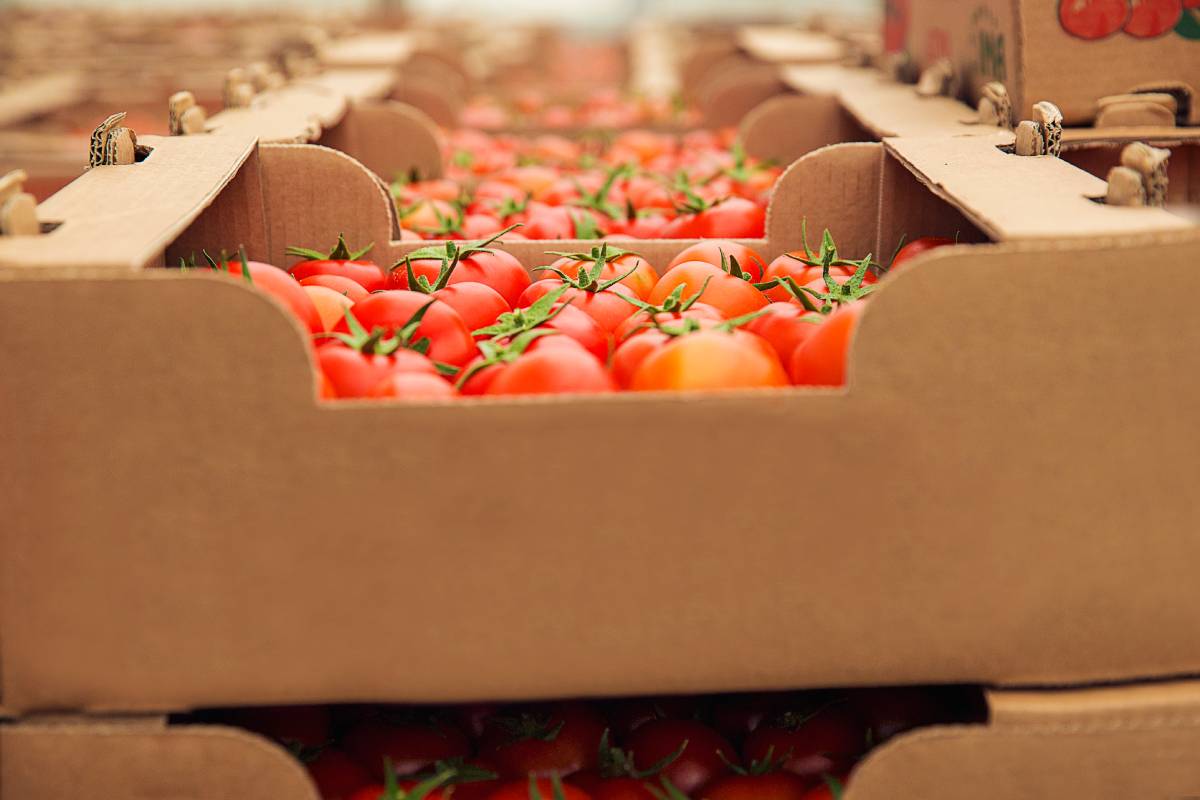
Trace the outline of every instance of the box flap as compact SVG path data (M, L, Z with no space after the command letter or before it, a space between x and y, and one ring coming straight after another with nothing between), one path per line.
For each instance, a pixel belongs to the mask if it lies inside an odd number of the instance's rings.
M750 25L739 28L736 34L736 40L741 49L758 60L777 63L815 63L836 61L844 57L846 51L844 43L826 33L804 30L800 28L775 25Z
M390 67L350 69L329 69L312 78L304 79L301 83L305 85L310 84L348 99L352 102L386 99L394 86L396 79L394 70Z
M509 400L459 404L315 403L308 347L297 326L274 303L237 281L166 272L35 280L10 272L0 302L6 380L21 390L0 395L3 505L9 517L2 560L3 697L7 708L138 709L248 702L364 700L431 701L915 682L1064 683L1200 671L1200 607L1191 601L1200 509L1179 501L1200 478L1194 453L1200 385L1186 369L1200 339L1193 301L1200 233L1147 236L1123 251L1113 241L948 249L896 277L875 296L856 336L849 389ZM870 502L833 498L799 507L792 492L730 488L727 464L749 464L755 476L792 475L817 445L823 474L870 476ZM624 481L590 481L587 515L534 490L549 447L561 475L623 474ZM1145 305L1127 302L1131 256L1178 290ZM629 458L649 441L670 443L663 458ZM432 463L440 475L510 475L512 480L442 480L428 473ZM796 620L803 633L781 637L779 619ZM104 349L77 347L104 328ZM321 492L304 491L304 476L319 476ZM1063 280L1096 290L1062 293Z
M748 155L782 164L789 164L805 154L828 145L847 142L868 141L873 137L848 114L837 97L824 94L800 95L787 93L773 97L759 104L743 117L739 129L741 141Z
M871 754L856 771L845 800L896 800L900 798L1006 800L1021 798L1077 798L1091 800L1126 800L1130 798L1193 798L1200 786L1200 761L1193 756L1200 744L1200 708L1195 685L1125 687L1085 692L1037 692L1039 711L1018 719L993 716L992 725L927 729L904 735ZM1005 692L992 695L993 707L1006 705Z
M932 138L898 138L885 140L888 151L910 169L929 189L960 209L968 218L995 241L1073 236L1105 236L1194 228L1191 222L1162 209L1112 207L1093 200L1106 196L1106 182L1058 158L1047 156L1030 157L1016 156L1001 149L1014 141L1012 133L998 133L990 137Z
M359 34L333 41L323 46L320 51L320 61L328 67L365 67L394 66L402 63L416 50L417 38L413 33L402 31L389 31L367 34Z
M82 794L96 798L162 800L207 800L236 797L240 800L318 800L317 792L301 765L281 748L257 736L227 728L195 726L152 729L121 724L85 723L41 724L27 723L0 727L0 796L17 800L57 800Z
M255 136L230 132L220 135L198 135L175 137L144 137L139 141L154 148L146 160L132 165L95 167L40 204L38 211L41 222L59 225L52 232L37 236L0 238L0 267L26 268L83 265L94 267L140 268L160 258L164 250L218 196L255 151Z
M877 69L836 65L786 66L781 71L782 81L797 91L807 94L835 94L859 123L878 138L896 137L993 135L996 131L994 127L967 124L976 115L973 109L958 101L947 97L922 97L917 95L913 86L895 81Z
M315 84L296 83L257 95L250 107L225 109L211 117L208 124L209 130L221 133L247 133L255 135L264 143L279 142L301 142L314 141L322 129L337 124L345 114L349 102L346 96L335 90Z
M82 75L71 72L63 72L19 79L7 85L0 93L0 128L11 125L78 103L85 96L86 88Z

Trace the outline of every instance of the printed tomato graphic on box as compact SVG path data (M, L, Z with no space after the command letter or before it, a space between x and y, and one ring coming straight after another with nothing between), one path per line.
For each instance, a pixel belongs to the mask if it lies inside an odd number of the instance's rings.
M1151 39L1163 36L1173 31L1184 38L1200 39L1200 0L1059 0L1059 20L1063 29L1072 36L1086 40L1104 39L1120 32L1138 39Z
M1066 32L1081 39L1092 40L1102 39L1112 35L1121 30L1129 19L1131 14L1130 0L1059 0L1059 16L1060 24Z
M1130 16L1124 27L1125 32L1137 38L1155 38L1166 34L1174 29L1180 20L1184 9L1183 0L1132 0Z

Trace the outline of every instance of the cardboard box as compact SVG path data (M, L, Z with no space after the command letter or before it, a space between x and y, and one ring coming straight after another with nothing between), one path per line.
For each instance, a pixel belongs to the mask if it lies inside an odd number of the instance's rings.
M846 800L1015 800L1027 797L1053 797L1062 800L1123 800L1129 797L1193 797L1200 784L1200 769L1191 755L1200 743L1200 691L1194 683L1182 682L1098 689L1043 691L991 691L988 696L992 717L987 725L947 726L923 729L898 737L872 754L856 771L845 795ZM296 760L275 745L246 732L221 727L164 725L161 718L81 719L0 726L0 794L20 800L55 800L76 791L82 774L96 797L162 800L169 798L234 797L255 800L318 800L315 789Z
M797 247L802 216L817 231L830 226L845 253L890 253L902 232L1015 242L947 250L879 292L860 328L848 390L532 399L439 406L315 402L309 352L293 321L242 283L151 269L203 248L245 245L253 258L285 264L284 247L346 237L375 244L382 264L401 255L390 198L369 171L339 152L306 145L258 145L251 136L151 138L152 156L133 166L95 168L40 207L53 233L0 241L5 380L20 390L0 397L6 467L0 701L15 713L51 709L136 712L221 704L346 700L426 701L903 682L1071 683L1190 673L1200 659L1187 634L1200 622L1186 575L1195 553L1194 514L1177 500L1197 468L1182 433L1195 400L1180 369L1200 335L1187 292L1200 232L1166 210L1106 208L1083 198L1099 180L1054 159L1015 159L1026 190L1078 200L1063 225L1093 238L1074 242L1038 226L1025 209L1005 219L1011 198L983 193L960 199L948 148L931 155L923 140L840 145L809 155L791 167L776 192L762 249L770 256ZM591 486L588 515L547 514L544 493L514 493L509 482L397 481L437 463L440 473L534 476L551 441L586 421L606 434L581 447L554 446L556 471L583 475L617 464L633 485L662 485L673 501L611 482ZM814 503L798 515L791 491L730 493L725 464L748 463L761 475L790 475L818 440L827 474L905 477L871 480L871 503ZM1132 252L1178 289L1146 310L1130 307L1126 290ZM444 598L399 639L377 634L410 613L413 596ZM649 440L671 442L669 479L657 459L628 459ZM641 243L638 248L658 266L687 242ZM495 658L570 639L536 664ZM321 474L321 495L300 493L285 475ZM779 638L779 618L806 620L807 637ZM545 243L514 243L508 248L533 267ZM1063 275L1113 291L1062 293ZM1130 251L1114 248L1112 236L1137 231ZM481 606L503 626L470 625ZM105 329L104 350L76 346ZM397 567L404 564L409 590L393 592ZM1096 616L1097 597L1121 596ZM409 658L412 652L438 652L434 663ZM58 336L45 338L43 320L54 319ZM338 593L295 591L336 584Z
M951 60L965 96L975 103L985 83L996 80L1006 85L1020 118L1028 120L1034 103L1047 99L1062 108L1067 125L1088 125L1096 118L1102 98L1136 92L1170 92L1178 98L1178 124L1200 126L1200 8L1183 8L1179 2L1079 2L1067 0L888 0L885 39L906 51L918 69L926 69L944 57Z

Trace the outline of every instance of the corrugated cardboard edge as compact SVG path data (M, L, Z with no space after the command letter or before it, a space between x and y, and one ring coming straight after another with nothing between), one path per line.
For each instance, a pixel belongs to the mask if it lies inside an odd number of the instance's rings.
M0 268L26 269L37 266L63 267L80 265L137 269L152 263L221 194L255 152L256 136L230 133L176 137L144 137L141 141L155 149L145 161L133 165L95 167L38 206L39 219L44 223L61 223L58 228L42 236L0 238Z
M1002 148L1012 144L1013 134L1005 132L989 137L945 138L890 138L884 141L888 152L938 195L961 210L964 215L995 241L1028 238L1056 239L1078 236L1098 236L1176 231L1193 227L1189 221L1161 209L1112 207L1093 201L1106 195L1106 181L1079 169L1064 160L1048 156L1024 157L1005 152Z
M975 115L975 110L956 100L946 97L920 97L911 85L897 82L877 69L836 65L788 66L781 69L782 80L791 88L804 94L832 94L838 97L845 109L867 130L877 138L931 136L987 136L996 134L995 127L967 124Z
M752 57L765 62L793 64L800 63L825 63L838 61L846 55L846 44L829 34L803 30L796 27L772 25L751 25L739 28L735 35L738 46Z
M1021 797L1121 800L1128 798L1185 798L1195 796L1200 780L1200 761L1193 756L1200 744L1200 713L1194 684L1155 684L1094 690L1036 693L1039 712L1015 717L994 711L992 725L941 727L907 733L869 755L855 773L845 800L894 800L898 798L975 798L979 800L1010 800ZM992 692L993 709L1004 705L1005 692Z
M348 68L363 67L396 66L403 63L415 51L417 40L413 33L402 31L393 31L357 35L334 41L323 46L318 56L322 63L330 67Z
M177 798L238 798L242 800L318 800L316 789L297 760L278 746L258 736L229 728L202 726L170 727L156 730L132 725L79 722L55 724L25 723L0 727L0 797L16 800L50 800L83 795L98 798L144 798L148 800L173 800Z

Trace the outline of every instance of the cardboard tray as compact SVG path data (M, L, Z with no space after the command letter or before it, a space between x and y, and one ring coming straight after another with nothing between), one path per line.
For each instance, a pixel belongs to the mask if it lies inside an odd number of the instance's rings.
M281 262L284 245L322 243L338 233L376 244L383 263L411 245L390 241L392 204L374 177L346 155L310 145L256 145L253 139L214 135L151 140L155 153L139 165L96 168L41 207L52 234L0 242L5 392L0 398L5 463L0 498L9 518L0 561L0 703L17 714L41 709L155 711L221 704L367 700L430 701L915 682L1074 683L1200 672L1200 609L1189 600L1200 510L1183 500L1199 476L1191 445L1197 386L1186 371L1200 334L1190 300L1200 233L1165 211L1095 208L1110 215L1078 218L1082 230L1137 215L1142 235L949 248L892 282L872 301L854 345L849 389L526 399L441 405L317 404L306 340L278 307L240 282L147 268L203 247L247 245L251 257ZM770 213L768 255L794 246L802 212L855 254L895 241L899 232L987 237L891 144L837 145L799 160L781 182ZM1129 269L1147 263L1174 291L1150 304L1128 303ZM687 242L646 242L642 251L658 265ZM973 204L963 208L1001 234L1007 230ZM529 265L540 243L513 243ZM586 515L568 488L586 485Z
M988 693L993 717L988 725L935 727L904 734L878 749L857 769L845 795L846 800L1014 800L1031 797L1052 797L1061 800L1125 800L1130 797L1192 798L1200 784L1200 767L1193 755L1200 743L1200 691L1193 682L1075 691ZM153 719L83 720L20 724L0 728L0 795L23 800L57 800L77 790L80 775L87 775L88 788L96 797L156 800L226 797L260 800L319 800L316 791L298 762L276 746L257 736L228 728L201 726L174 727Z

